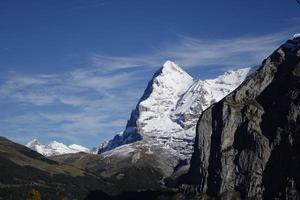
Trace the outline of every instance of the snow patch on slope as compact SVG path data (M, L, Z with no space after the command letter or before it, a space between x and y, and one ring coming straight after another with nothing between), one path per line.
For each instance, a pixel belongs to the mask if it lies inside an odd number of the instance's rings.
M87 152L91 151L87 148L77 144L71 144L73 145L69 145L68 147L74 150L81 152Z

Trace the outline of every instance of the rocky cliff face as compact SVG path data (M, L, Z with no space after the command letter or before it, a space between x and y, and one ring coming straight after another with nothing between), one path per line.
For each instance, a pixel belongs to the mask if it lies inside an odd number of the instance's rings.
M219 102L213 105L202 113L198 122L194 149L189 172L184 181L189 184L189 187L212 196L220 196L226 199L231 199L235 196L242 198L259 199L299 199L300 183L300 60L300 37L294 37L274 52L271 56L264 60L261 67L249 77L233 92Z
M222 75L214 79L202 80L195 80L180 67L171 61L167 61L154 75L152 79L149 83L142 97L133 111L124 131L118 134L111 140L100 147L99 152L102 153L110 150L122 145L135 142L141 140L145 142L151 146L151 144L160 145L164 148L169 150L179 158L185 159L191 157L195 135L195 129L197 121L202 111L213 103L218 101L238 86L243 81L250 71L250 67L233 71L229 71Z

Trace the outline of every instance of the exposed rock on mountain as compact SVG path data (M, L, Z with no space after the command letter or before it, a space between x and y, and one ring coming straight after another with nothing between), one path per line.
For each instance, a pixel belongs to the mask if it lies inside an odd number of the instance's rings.
M140 140L151 145L160 145L165 149L167 149L179 159L185 159L190 157L193 149L193 142L195 135L195 126L201 112L213 103L220 100L226 95L233 90L245 79L249 72L250 68L241 69L227 72L225 74L214 79L204 80L195 80L176 64L168 60L162 68L157 71L148 85L142 97L133 111L126 127L125 131L118 134L111 140L101 145L99 153L108 151L122 145L132 143Z
M297 34L265 60L259 70L246 79L235 91L202 113L197 125L197 131L194 150L188 175L183 180L188 184L187 188L194 189L212 196L220 196L224 199L231 199L235 196L240 198L259 199L299 199L300 185L300 62L300 41Z
M32 149L45 156L51 156L65 154L82 152L86 152L86 153L90 152L90 150L80 145L74 144L67 146L65 144L55 141L52 142L47 145L46 145L39 143L37 139L33 139L33 140L27 143L26 146Z

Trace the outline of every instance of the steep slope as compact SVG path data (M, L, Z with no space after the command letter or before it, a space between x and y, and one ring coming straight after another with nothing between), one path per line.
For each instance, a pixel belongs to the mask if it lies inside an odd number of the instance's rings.
M67 146L65 144L55 141L52 142L47 145L46 145L39 143L37 139L33 139L33 140L27 143L26 146L39 153L45 156L50 156L66 154L72 153L85 152L87 153L91 151L90 150L80 145L74 144Z
M99 149L99 153L106 152L119 146L141 140L150 144L159 144L165 148L169 149L171 153L176 154L176 157L183 159L190 157L193 147L193 140L195 136L195 126L201 111L220 99L233 90L243 81L250 71L250 68L227 72L223 75L211 80L195 80L176 64L168 60L162 68L157 71L148 85L142 97L133 111L126 127L125 131L118 134L111 140L103 144Z
M242 85L228 96L212 106L202 113L197 125L197 132L194 150L188 175L184 179L187 188L192 188L212 196L220 196L224 199L231 199L235 197L255 199L299 199L300 185L300 112L300 37L295 37L289 40L264 61L258 71L246 79Z
M32 150L24 146L12 142L0 136L0 199L26 199L32 189L40 193L42 199L84 199L92 191L99 190L103 190L107 192L114 192L114 188L113 185L109 185L100 178L87 171L51 160Z

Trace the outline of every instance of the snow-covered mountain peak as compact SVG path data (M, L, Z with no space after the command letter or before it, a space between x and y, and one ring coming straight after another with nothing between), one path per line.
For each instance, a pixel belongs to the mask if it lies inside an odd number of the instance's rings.
M139 134L145 137L152 137L160 135L158 132L172 130L180 127L176 127L171 119L167 120L160 120L163 119L167 119L170 114L175 108L178 100L190 86L194 83L193 78L177 65L171 61L167 61L159 71L155 75L145 91L142 99L137 106L136 113L137 113L136 126L138 130Z
M39 153L45 156L51 156L65 154L73 153L84 152L88 153L90 152L89 149L86 148L80 145L74 144L68 146L62 143L57 141L53 141L50 143L46 145L39 143L37 139L33 139L33 140L27 143L26 146Z
M178 65L171 61L166 61L162 67L155 74L152 80L151 82L150 80L151 85L148 85L148 90L145 91L146 94L150 95L149 93L157 92L156 89L160 89L159 93L161 93L163 89L164 91L169 90L173 90L176 92L185 88L193 82L193 78L180 67Z
M161 144L165 147L171 149L179 154L179 156L188 157L192 151L193 147L193 140L195 136L195 131L196 123L202 111L208 107L213 103L221 99L236 88L249 74L250 68L241 69L239 70L229 71L214 79L202 80L195 80L179 66L170 61L166 61L163 66L155 73L152 79L149 83L142 97L133 111L125 129L122 134L118 134L111 140L100 145L99 152L104 152L125 144L132 143L139 140L149 143Z
M162 71L164 74L179 73L183 74L191 78L193 78L189 76L191 75L189 75L179 66L175 63L169 60L168 60L163 64L162 69Z

